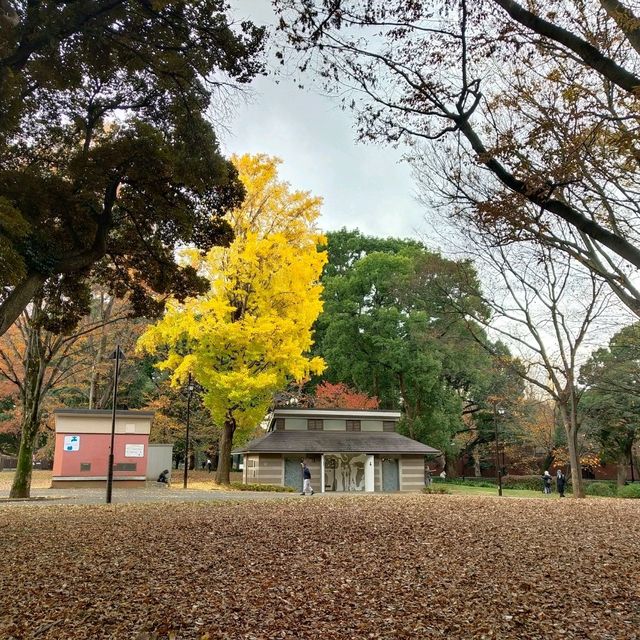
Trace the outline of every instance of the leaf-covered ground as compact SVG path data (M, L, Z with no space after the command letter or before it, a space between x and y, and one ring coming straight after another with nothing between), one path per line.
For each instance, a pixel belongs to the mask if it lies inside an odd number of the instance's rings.
M640 637L640 503L631 500L526 500L457 496L317 497L251 503L40 507L3 509L0 540L0 638L56 639L243 638L349 639L372 638L574 638L630 640Z
M34 470L32 474L32 479L31 484L32 490L35 490L45 488L49 488L51 484L51 478L52 472L48 470ZM14 474L14 470L3 470L0 474L0 491L9 491L13 482Z

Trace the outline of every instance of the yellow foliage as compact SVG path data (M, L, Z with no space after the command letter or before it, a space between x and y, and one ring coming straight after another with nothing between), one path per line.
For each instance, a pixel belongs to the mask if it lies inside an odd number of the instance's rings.
M235 239L228 248L215 247L203 259L192 252L187 256L210 281L210 292L181 304L174 302L169 304L165 316L141 337L138 347L151 353L168 347L168 354L159 367L172 371L174 383L184 383L190 371L205 390L204 400L218 425L231 418L239 429L252 429L262 419L274 392L282 388L291 380L299 381L324 369L323 359L306 357L312 345L311 327L322 309L320 277L327 255L317 248L325 242L314 225L320 213L321 200L304 192L292 191L288 184L277 180L277 167L280 161L263 155L245 156L232 158L247 191L245 203L227 217L235 231Z

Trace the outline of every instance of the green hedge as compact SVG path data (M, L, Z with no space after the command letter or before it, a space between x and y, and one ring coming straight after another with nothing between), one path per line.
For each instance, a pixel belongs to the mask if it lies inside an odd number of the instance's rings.
M284 486L265 484L260 484L254 483L246 484L239 482L231 482L229 486L234 490L243 491L251 491L274 492L296 492L293 488Z
M512 475L508 475L502 478L502 486L507 489L513 489L530 490L543 492L543 481L541 475L524 475L518 476ZM552 477L552 490L555 490L555 483Z
M626 485L622 487L618 488L617 495L622 498L640 499L640 483L633 483L635 484Z
M618 488L615 481L607 480L594 480L582 479L586 495L608 497L635 498L640 499L640 483L631 484ZM505 489L543 491L543 484L542 475L507 475L502 478L502 484ZM437 485L444 488L448 485L457 485L481 487L497 487L497 480L490 478L451 478L443 479L437 476L432 478L432 489ZM572 493L571 481L569 479L565 489L565 493ZM553 493L557 491L555 477L553 475L551 485ZM438 491L424 491L428 493L435 493Z
M497 486L497 481L490 478L481 477L477 479L467 477L463 478L459 478L443 479L437 476L432 478L432 483L437 484L448 484L481 487L493 487Z
M591 482L585 485L585 494L591 496L595 496L612 497L616 495L616 487L607 482Z

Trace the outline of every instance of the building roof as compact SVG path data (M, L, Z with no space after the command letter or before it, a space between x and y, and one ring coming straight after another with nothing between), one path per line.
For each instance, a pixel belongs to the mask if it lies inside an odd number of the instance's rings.
M74 408L58 408L53 410L55 415L72 415L86 417L97 417L112 416L112 409L98 409ZM116 410L116 417L130 417L153 418L154 412L134 410Z
M399 420L401 416L400 411L386 410L370 410L348 409L328 409L306 408L275 408L272 413L272 417L290 417L335 418L343 417L354 418L392 420Z
M332 431L301 431L273 431L238 448L234 453L343 453L392 454L440 454L440 451L429 446L393 432L354 432Z

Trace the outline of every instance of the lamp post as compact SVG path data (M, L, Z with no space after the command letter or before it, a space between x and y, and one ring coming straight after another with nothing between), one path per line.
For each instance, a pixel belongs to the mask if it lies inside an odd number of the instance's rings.
M503 496L502 485L502 474L500 466L499 453L498 426L498 416L497 403L494 403L494 419L495 441L495 447L496 451L495 456L495 465L497 474L498 486L498 490L499 496Z
M106 497L106 503L110 504L112 501L113 475L114 459L115 422L116 420L117 392L119 373L120 360L125 357L118 343L114 352L110 355L110 359L115 359L114 379L112 409L112 420L110 446L109 452Z
M194 389L194 385L192 381L192 374L189 372L187 390L187 406L186 423L185 446L185 462L184 467L183 488L186 489L188 481L189 451L189 439L190 417L190 405L191 399Z

